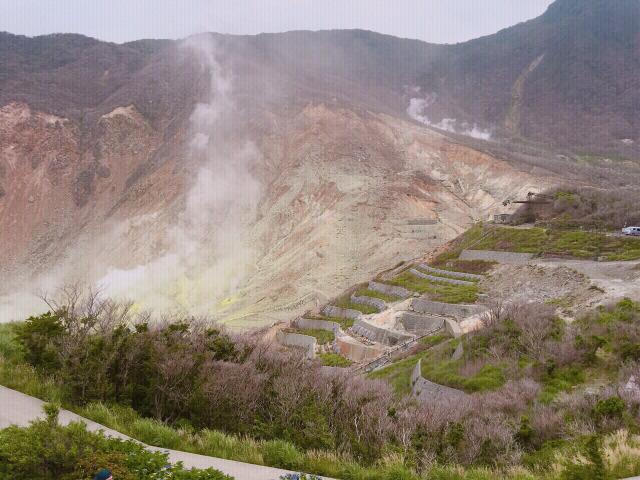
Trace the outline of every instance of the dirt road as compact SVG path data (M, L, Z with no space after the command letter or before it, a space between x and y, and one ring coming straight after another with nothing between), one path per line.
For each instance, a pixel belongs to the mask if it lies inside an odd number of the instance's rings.
M592 283L604 291L605 298L599 301L604 304L608 301L614 301L624 297L628 297L636 301L640 301L640 261L624 261L602 262L587 260L549 259L539 259L532 262L541 265L553 265L557 266L562 265L573 269L583 274L590 279Z

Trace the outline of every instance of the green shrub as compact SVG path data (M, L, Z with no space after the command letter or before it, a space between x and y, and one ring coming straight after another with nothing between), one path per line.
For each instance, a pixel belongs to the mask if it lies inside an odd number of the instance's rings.
M620 397L616 396L601 400L599 400L596 404L593 409L593 413L596 418L620 418L624 412L626 407L625 403Z
M272 440L265 443L263 447L263 458L268 465L276 465L282 468L295 470L299 469L303 466L304 460L303 454L298 451L294 445L288 442L280 440Z
M561 475L562 480L607 480L608 478L602 453L601 439L596 436L591 436L587 441L583 449L585 455L589 462L585 463L581 461L567 464Z
M10 478L14 480L72 480L90 477L101 468L107 466L118 480L153 480L171 479L194 480L231 480L231 478L214 469L186 471L181 465L168 465L168 456L164 453L148 451L138 443L105 437L102 433L87 432L85 424L72 423L64 427L58 425L58 407L46 406L47 419L35 421L27 428L10 427L0 431L0 478Z
M318 356L322 365L324 366L339 367L344 368L348 367L354 363L341 355L334 353L323 353Z
M557 369L548 370L546 374L542 377L543 388L540 394L540 401L543 403L550 403L559 393L569 391L572 387L585 383L586 377L584 370L581 366L569 366Z
M23 348L25 353L25 358L30 364L46 373L51 373L56 371L61 367L58 352L60 347L59 342L64 332L64 326L59 315L49 312L35 317L29 317L24 323L17 327L17 339L19 343Z

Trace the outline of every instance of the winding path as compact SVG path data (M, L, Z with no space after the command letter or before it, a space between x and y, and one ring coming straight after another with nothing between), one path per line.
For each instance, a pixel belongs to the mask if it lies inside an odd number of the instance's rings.
M277 480L282 475L290 472L275 468L244 463L230 460L171 450L145 445L149 450L166 452L169 457L169 461L173 463L181 461L186 468L213 468L233 477L237 480ZM0 429L13 425L22 426L28 426L31 421L44 417L43 408L44 402L38 399L0 385ZM101 430L108 436L131 441L131 438L119 432L110 429L90 420L86 419L66 410L61 410L59 417L60 424L65 425L75 421L83 421L91 432Z

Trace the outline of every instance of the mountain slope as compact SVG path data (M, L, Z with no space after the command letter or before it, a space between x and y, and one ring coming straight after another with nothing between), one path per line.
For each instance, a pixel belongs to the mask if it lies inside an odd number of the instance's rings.
M638 49L630 44L635 3L617 0L607 14L616 27L598 31L591 23L602 13L602 2L560 0L541 18L459 46L438 46L361 31L297 32L252 36L199 35L182 42L148 40L117 45L69 34L29 38L0 33L0 282L3 292L50 290L65 281L81 279L96 281L115 294L132 296L144 306L212 314L243 324L284 317L333 295L384 268L452 238L472 222L502 209L502 201L565 182L618 184L633 181L634 161L587 168L551 152L524 147L516 154L508 140L510 135L582 149L604 148L633 156L638 143L620 142L617 137L637 138L636 131L616 130L611 125L636 125L637 76L633 76ZM419 120L441 123L442 118L456 118L456 125L491 129L496 143L437 133L410 119L406 109L414 99L422 100ZM584 68L586 55L599 73L605 59L613 67L624 62L623 75L614 79L598 74L584 75L581 93L550 87L558 75L562 82ZM23 313L34 308L32 296L0 299L0 315ZM606 96L605 83L618 80L620 95ZM576 41L583 45L563 68L566 52ZM535 98L535 89L543 89L545 98ZM594 91L585 94L592 76ZM600 40L602 51L591 47Z
M478 122L509 137L521 137L591 152L615 151L637 156L640 126L640 4L633 0L558 0L540 17L504 30L493 35L448 48L418 82L424 92L433 92L438 96L432 107L435 122L447 116L470 122ZM515 124L508 121L518 118Z

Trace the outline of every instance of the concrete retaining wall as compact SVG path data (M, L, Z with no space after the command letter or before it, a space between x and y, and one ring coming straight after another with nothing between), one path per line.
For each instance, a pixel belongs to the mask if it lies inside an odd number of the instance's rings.
M527 253L505 252L499 251L477 250L463 250L459 257L460 260L475 260L492 261L504 264L528 264L534 254Z
M341 355L355 362L364 362L376 359L382 354L383 350L378 347L365 345L358 342L354 339L345 335L336 338L336 343L335 341L336 348Z
M384 345L393 346L415 338L415 335L394 330L385 329L371 324L361 319L356 322L352 328L353 332L367 338L372 341L384 344Z
M414 312L438 315L453 316L457 318L464 318L469 316L483 313L487 311L487 307L480 305L452 304L437 302L422 298L411 299L410 307Z
M453 279L435 276L423 273L416 269L413 268L408 271L412 274L416 276L433 282L440 283L444 283L458 285L474 285L474 283L469 281Z
M279 330L276 334L276 338L281 345L302 349L307 357L311 359L315 357L315 353L317 342L316 338L306 335L295 333L290 333Z
M455 389L434 383L423 378L421 372L421 358L417 363L413 370L411 378L412 387L412 391L415 396L424 401L439 400L450 398L462 397L466 395L463 391Z
M293 321L292 323L295 327L303 329L314 329L330 331L337 333L341 328L339 324L335 322L327 321L323 320L309 319L301 317Z
M464 356L464 351L463 342L460 342L459 344L452 355L451 360L455 361L460 359Z
M412 296L414 293L402 287L389 285L376 282L371 281L373 282L369 282L368 287L371 290L382 293L386 295L394 296L402 298L407 298Z
M343 309L332 305L328 305L323 308L322 313L327 316L331 317L344 318L355 320L357 320L361 318L363 314L359 311L348 309Z
M370 306L377 309L379 311L384 311L387 307L386 303L381 299L365 296L356 296L355 294L351 296L351 302L358 304Z
M480 280L484 278L482 275L479 275L461 272L457 272L445 270L437 269L423 263L419 265L419 268L424 271L438 275L446 275L460 279L475 280Z
M398 316L398 321L406 331L418 335L423 335L443 327L444 322L443 317L430 315L424 315L408 312L403 312Z
M446 332L455 338L461 337L463 333L462 329L456 320L449 318L445 318L444 323Z

